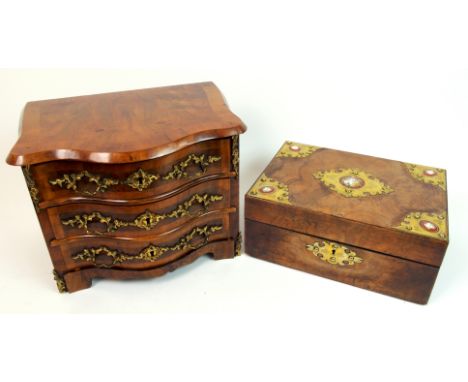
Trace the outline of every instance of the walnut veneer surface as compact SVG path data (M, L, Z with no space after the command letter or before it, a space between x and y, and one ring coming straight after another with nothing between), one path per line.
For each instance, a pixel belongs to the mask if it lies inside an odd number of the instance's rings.
M230 112L219 90L211 83L194 84L31 102L25 106L20 136L7 158L9 164L21 166L38 216L54 267L54 274L59 290L73 292L90 286L93 278L142 278L158 276L191 262L203 254L211 254L215 259L230 258L240 251L238 198L239 176L239 136L246 128L237 116Z
M245 209L246 225L246 252L257 257L420 303L427 302L438 270L442 262L448 243L448 227L446 170L384 159L286 141L246 195ZM305 243L296 245L306 235L310 235L308 248ZM354 255L360 260L354 262ZM376 257L369 261L371 254Z

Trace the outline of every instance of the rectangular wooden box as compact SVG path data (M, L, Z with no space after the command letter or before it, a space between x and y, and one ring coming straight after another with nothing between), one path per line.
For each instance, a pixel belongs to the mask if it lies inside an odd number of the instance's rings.
M448 245L448 226L446 180L446 170L389 160L286 141L279 151L245 196L245 250L248 255L410 301L422 304L427 303Z

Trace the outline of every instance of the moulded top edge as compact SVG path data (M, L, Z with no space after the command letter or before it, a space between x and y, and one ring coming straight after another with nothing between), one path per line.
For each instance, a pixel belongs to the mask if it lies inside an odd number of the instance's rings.
M242 133L247 129L242 121L229 110L219 89L211 82L109 93L31 102L26 105L23 114L22 126L18 140L7 157L7 164L24 166L56 160L71 160L102 163L128 163L151 159L166 155L193 144L212 139L224 138Z

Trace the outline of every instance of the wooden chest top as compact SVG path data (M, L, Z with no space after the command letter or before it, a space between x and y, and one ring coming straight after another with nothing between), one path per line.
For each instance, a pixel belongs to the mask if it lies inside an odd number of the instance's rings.
M8 164L25 166L60 159L66 159L102 163L128 163L151 159L169 154L195 143L209 139L222 138L242 133L246 129L239 118L228 109L222 95L212 82L128 91L32 102L28 103L24 110L20 137L7 158Z
M446 171L442 169L361 155L291 142L286 142L246 195L246 218L295 231L342 242L434 266L440 266L448 241Z

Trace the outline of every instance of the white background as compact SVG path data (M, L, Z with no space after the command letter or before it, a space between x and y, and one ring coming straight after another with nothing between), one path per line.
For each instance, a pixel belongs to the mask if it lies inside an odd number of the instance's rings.
M190 2L173 1L91 2L2 2L0 14L0 63L5 67L83 67L95 69L0 70L0 151L5 158L16 139L20 113L26 101L210 80L222 90L231 108L250 128L241 139L241 191L243 195L285 139L448 169L450 230L450 245L428 306L420 306L243 256L232 260L214 261L206 257L165 277L143 281L96 281L92 288L73 294L58 295L51 274L51 265L20 169L0 164L0 237L2 245L0 275L0 313L34 313L34 315L4 315L0 320L0 380L8 381L36 379L81 381L87 379L133 380L138 379L240 381L244 380L389 381L402 380L467 381L467 230L466 131L468 124L468 12L464 1L415 1L231 2L198 0ZM65 313L98 313L92 315Z

